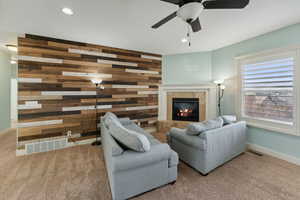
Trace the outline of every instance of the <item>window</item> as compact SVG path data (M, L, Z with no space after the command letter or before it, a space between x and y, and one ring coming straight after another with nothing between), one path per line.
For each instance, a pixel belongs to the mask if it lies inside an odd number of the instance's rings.
M238 58L239 84L238 98L239 100L239 117L247 121L251 125L282 132L298 135L298 125L297 123L299 102L297 100L298 89L297 84L297 64L298 50L290 50L282 51L283 50L273 52L257 54L257 55Z

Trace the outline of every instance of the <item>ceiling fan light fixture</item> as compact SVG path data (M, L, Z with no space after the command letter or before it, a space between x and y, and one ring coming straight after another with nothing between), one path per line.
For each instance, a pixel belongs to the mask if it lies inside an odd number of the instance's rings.
M183 20L187 22L189 21L189 22L193 21L199 17L201 13L204 9L203 5L201 3L197 2L190 2L192 3L188 3L179 8L179 10L177 12L177 16L181 18Z

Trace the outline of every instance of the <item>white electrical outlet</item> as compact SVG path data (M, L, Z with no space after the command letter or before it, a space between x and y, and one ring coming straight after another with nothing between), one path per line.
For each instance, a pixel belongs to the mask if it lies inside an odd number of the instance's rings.
M72 131L70 130L68 131L67 132L67 136L70 137L72 136Z

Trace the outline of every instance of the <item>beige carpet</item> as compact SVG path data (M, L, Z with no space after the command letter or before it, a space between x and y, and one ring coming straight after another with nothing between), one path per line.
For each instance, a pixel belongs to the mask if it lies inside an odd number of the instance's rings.
M0 135L0 200L46 200L77 199L88 200L92 199L103 200L107 200L111 199L109 187L101 149L87 145L80 146L63 150L20 157L15 157L15 131L4 135ZM167 185L137 197L133 199L157 200L161 199L180 200L266 200L300 200L300 167L268 156L259 157L250 153L246 153L214 171L206 177L204 177L183 163L180 163L178 170L179 172L178 179L175 185ZM162 134L158 138L163 138Z

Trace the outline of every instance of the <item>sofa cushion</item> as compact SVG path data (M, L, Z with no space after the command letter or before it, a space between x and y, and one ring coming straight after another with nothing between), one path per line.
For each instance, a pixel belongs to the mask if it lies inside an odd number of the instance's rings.
M120 143L126 147L132 150L140 152L145 152L150 150L150 143L146 136L144 136L144 135L131 130L125 128L120 122L115 120L112 117L109 121L108 126L109 131L114 138Z
M169 140L171 140L170 143L172 143L172 139L175 139L180 142L186 145L202 150L206 150L206 141L198 136L190 135L187 134L185 129L173 128L172 128L169 133Z
M149 133L148 133L143 129L137 125L133 122L131 121L133 123L129 123L125 125L124 126L124 127L130 130L137 132L146 136L149 140L153 138L155 138Z
M190 135L198 135L202 133L203 132L214 129L222 127L224 122L223 121L222 117L219 117L217 118L203 122L197 123L192 123L187 126L187 134Z

